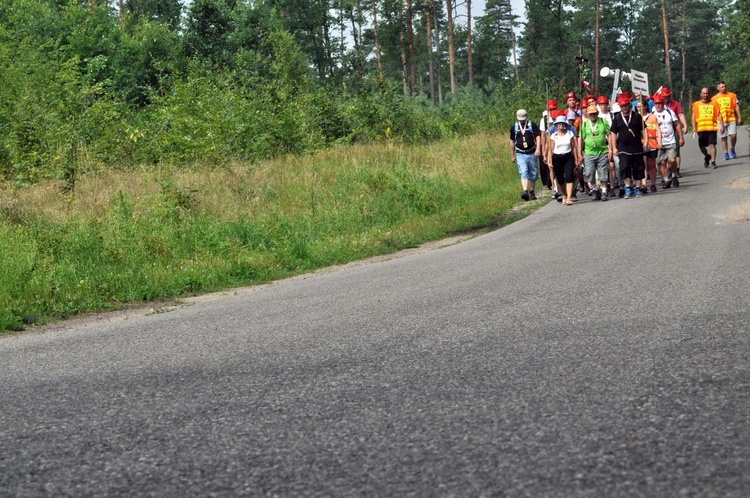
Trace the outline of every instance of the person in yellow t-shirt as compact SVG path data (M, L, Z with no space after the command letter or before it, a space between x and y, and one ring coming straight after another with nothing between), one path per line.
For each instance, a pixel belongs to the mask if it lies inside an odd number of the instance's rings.
M737 126L742 124L740 109L736 93L726 91L726 85L724 81L720 81L717 86L718 93L711 99L719 104L724 124L724 131L720 134L725 160L729 160L730 154L733 159L737 157L735 152L735 148L737 139ZM728 151L728 136L731 147Z
M701 152L704 156L704 167L709 168L709 162L712 169L718 168L715 161L716 156L717 132L724 133L724 125L721 111L719 103L709 97L709 88L702 88L700 96L702 98L692 104L692 126L693 134L698 136L698 144Z

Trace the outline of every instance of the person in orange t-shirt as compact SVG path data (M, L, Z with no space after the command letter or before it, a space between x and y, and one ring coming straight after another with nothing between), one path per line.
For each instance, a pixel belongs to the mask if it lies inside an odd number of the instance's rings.
M737 157L735 152L735 148L737 139L737 125L742 125L742 119L736 93L726 91L726 82L720 81L717 86L718 93L711 99L719 104L724 124L724 131L720 134L725 160L729 160L730 154L733 159ZM728 151L728 143L727 136L732 147Z
M692 106L692 124L693 134L698 136L698 144L701 152L704 156L704 168L709 168L709 163L713 170L717 168L715 161L716 155L717 132L721 133L725 130L719 104L710 98L708 88L702 88L700 96L701 100L694 102Z
M651 185L650 189L652 193L657 191L656 182L657 171L656 164L656 159L660 145L660 138L658 118L654 114L649 113L647 101L640 95L636 108L643 119L648 138L648 150L644 153L644 157L646 172L646 179L644 183L643 189L646 189L646 181L650 181Z

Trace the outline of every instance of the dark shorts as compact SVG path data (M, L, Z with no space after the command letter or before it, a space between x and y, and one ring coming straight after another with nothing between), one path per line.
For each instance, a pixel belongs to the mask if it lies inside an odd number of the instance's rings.
M635 180L641 180L645 178L645 166L642 154L632 155L621 153L619 154L620 170L620 174L623 179L632 177Z
M709 145L717 145L717 131L708 131L706 132L698 132L698 141L699 147L705 148Z
M656 159L658 154L658 149L651 149L643 155L648 158L655 159Z
M552 159L554 173L558 183L573 183L576 181L575 172L575 160L573 152L567 154L559 155L553 154Z

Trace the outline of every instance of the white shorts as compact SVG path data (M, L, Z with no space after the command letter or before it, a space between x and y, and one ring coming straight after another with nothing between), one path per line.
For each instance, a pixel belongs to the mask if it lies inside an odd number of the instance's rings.
M737 124L736 120L731 122L727 123L724 124L724 132L718 135L722 138L726 138L728 136L736 136L737 132Z

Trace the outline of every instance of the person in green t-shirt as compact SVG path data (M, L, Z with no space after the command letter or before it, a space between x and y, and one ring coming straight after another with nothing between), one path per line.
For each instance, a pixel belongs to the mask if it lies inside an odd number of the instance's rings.
M583 155L584 176L592 193L592 200L606 201L609 175L609 163L612 159L612 153L609 147L608 137L610 129L609 122L598 117L598 109L596 105L591 105L586 109L587 119L581 124L580 139ZM597 189L597 176L599 181Z

